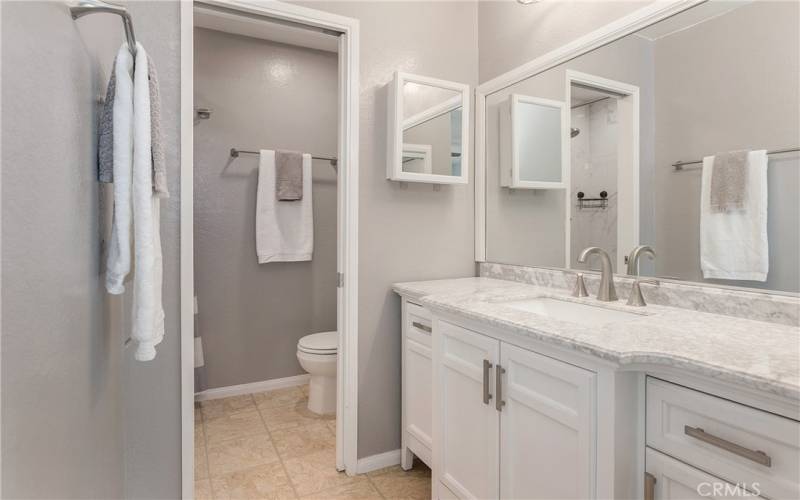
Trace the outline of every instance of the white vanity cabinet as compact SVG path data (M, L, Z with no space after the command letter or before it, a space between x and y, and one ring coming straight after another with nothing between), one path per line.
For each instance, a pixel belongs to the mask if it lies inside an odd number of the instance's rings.
M432 468L432 363L431 340L432 325L430 312L419 305L404 299L402 303L403 324L402 329L402 409L401 466L406 470L412 468L413 456L416 456Z
M595 373L552 358L535 353L444 321L436 321L434 341L434 477L439 479L439 497L516 499L523 498L540 498L585 499L594 497L595 453Z

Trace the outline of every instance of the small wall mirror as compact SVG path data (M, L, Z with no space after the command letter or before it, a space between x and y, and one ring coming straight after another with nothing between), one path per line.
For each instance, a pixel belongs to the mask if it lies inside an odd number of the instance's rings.
M396 181L444 184L466 184L468 180L469 85L400 72L396 72L393 81L390 85L388 109L388 139L387 178Z
M500 111L500 186L517 189L563 189L565 185L566 153L565 104L561 101L516 94L512 94Z

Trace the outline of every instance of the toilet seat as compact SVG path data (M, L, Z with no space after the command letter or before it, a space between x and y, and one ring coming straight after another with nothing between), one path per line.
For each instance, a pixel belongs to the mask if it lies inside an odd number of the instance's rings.
M339 337L337 331L324 332L318 333L305 336L300 339L297 346L298 351L309 354L322 355L337 355Z

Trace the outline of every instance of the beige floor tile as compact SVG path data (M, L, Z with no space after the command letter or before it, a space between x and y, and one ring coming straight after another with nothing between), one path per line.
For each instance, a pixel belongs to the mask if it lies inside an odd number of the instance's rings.
M194 420L195 424L199 424L202 423L202 413L200 405L197 401L195 404L194 411Z
M431 478L431 470L421 461L415 458L412 469L406 471L401 468L400 465L396 465L380 469L367 473L367 475L371 477L389 474L406 476L423 477Z
M301 427L281 429L270 432L273 440L273 443L281 458L285 460L306 455L312 453L335 448L335 438L327 427L324 422L317 422L313 424Z
M376 471L370 475L370 479L382 496L387 499L427 500L431 498L431 485L430 470L422 464L417 463L414 468L408 471L404 471L398 466L393 467Z
M194 458L195 480L205 479L209 478L209 472L206 451L205 446L197 447L196 445L194 452Z
M336 431L336 420L334 419L332 420L330 420L326 421L326 425L327 425L329 429L334 435L335 437Z
M307 404L307 395L300 386L297 386L254 394L253 397L257 406L261 409L273 408L282 406L293 405L300 403Z
M312 494L302 498L325 500L335 499L370 500L381 500L382 498L379 493L369 481L359 481L354 483L337 487Z
M194 438L195 448L200 446L204 446L205 442L205 436L204 429L202 423L196 423L194 427Z
M206 479L195 481L194 486L194 496L195 500L213 500L212 490L210 480Z
M258 435L261 434L266 434L266 429L258 411L254 410L245 411L230 413L220 417L204 421L204 430L207 445L213 444L228 440Z
M336 465L335 449L331 448L322 451L284 460L284 465L297 494L301 496L360 481L367 481L366 476L358 476L352 477L343 472L337 472Z
M293 428L323 422L334 419L336 415L325 416L316 414L308 410L304 401L293 405L270 408L261 408L259 410L264 418L264 421L270 431L276 430Z
M279 458L268 434L262 434L210 444L207 449L209 473L212 478L239 470L277 462Z
M212 479L212 486L215 499L219 500L226 499L236 500L251 499L261 499L280 500L297 498L282 465L278 462L273 463L226 474Z
M252 396L248 394L219 399L204 401L201 402L202 416L205 421L210 419L219 418L232 413L250 409L254 409L255 405Z

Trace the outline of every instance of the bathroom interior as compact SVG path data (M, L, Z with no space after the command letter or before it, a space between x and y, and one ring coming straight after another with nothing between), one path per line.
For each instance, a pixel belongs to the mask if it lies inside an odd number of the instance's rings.
M2 330L0 340L0 498L319 499L607 499L800 498L800 72L800 2L773 0L562 1L558 0L458 1L0 1L2 96Z

